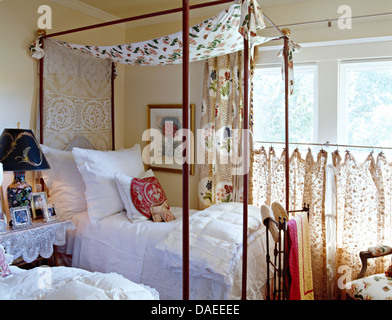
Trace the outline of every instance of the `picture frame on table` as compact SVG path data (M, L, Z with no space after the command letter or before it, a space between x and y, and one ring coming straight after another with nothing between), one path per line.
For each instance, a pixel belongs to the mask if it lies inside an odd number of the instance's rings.
M47 203L47 197L46 192L37 192L32 194L31 204L32 218L33 220L38 219L43 219L44 217L44 212L43 207L48 204Z
M0 187L0 233L2 233L6 231L8 225L7 222L7 216L4 210L3 196L2 198L3 192L1 184Z
M55 205L53 204L48 204L43 207L44 216L44 220L47 222L55 221L59 219L58 211Z
M32 224L30 210L29 206L24 206L20 207L11 207L10 210L10 214L12 222L12 228L15 229L21 229L30 227Z
M6 232L8 225L7 221L7 217L5 213L1 212L1 209L0 211L0 233L2 233Z
M146 162L153 171L160 171L182 174L182 161L183 159L181 149L182 142L180 137L175 135L179 130L183 129L182 112L182 104L167 104L157 105L147 105L147 135L145 141L151 141L146 147L148 152L145 153L148 158ZM190 139L190 148L189 153L190 157L189 170L190 175L195 175L195 154L194 150L195 130L195 104L189 104L189 128L193 135ZM154 141L154 134L160 132L161 141Z

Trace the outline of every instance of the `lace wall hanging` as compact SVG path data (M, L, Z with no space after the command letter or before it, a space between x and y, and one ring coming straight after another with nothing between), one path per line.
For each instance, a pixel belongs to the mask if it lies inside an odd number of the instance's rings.
M43 123L42 127L43 143L48 146L63 150L76 139L83 137L87 139L95 149L104 150L112 150L112 130L111 83L112 67L111 62L95 58L75 51L70 51L49 38L45 43L45 52L43 82L43 113L42 117Z

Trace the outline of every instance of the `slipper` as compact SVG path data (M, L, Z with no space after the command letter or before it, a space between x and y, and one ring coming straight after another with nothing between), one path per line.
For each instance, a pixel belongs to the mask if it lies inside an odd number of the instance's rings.
M267 220L269 219L273 220L270 224L269 222L269 228L268 228L275 242L278 242L279 240L279 231L276 224L273 221L275 221L274 216L273 218L273 213L269 207L265 205L262 205L261 209L261 213L262 219L264 225L267 225Z
M271 208L273 212L275 219L278 223L279 219L279 217L281 217L282 221L285 217L287 222L289 219L288 215L286 211L281 205L281 204L277 202L273 202L271 205Z

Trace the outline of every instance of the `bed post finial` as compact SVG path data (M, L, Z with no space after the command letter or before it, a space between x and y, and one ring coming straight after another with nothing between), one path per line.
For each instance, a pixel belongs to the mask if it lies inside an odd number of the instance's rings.
M39 29L36 31L36 35L39 36L45 36L46 34L46 30L44 29Z
M286 36L290 36L291 34L291 30L288 28L283 28L282 31Z

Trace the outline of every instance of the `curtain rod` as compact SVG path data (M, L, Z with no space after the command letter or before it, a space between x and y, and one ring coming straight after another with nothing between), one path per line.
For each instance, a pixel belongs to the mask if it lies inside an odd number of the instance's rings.
M358 148L377 149L392 149L392 147L371 146L348 145L338 144L332 144L328 141L323 144L319 143L303 143L289 142L289 144L294 145L307 145L329 147L337 147L354 148ZM275 141L276 142L264 141L255 141L254 144L285 144L285 142L281 142Z
M320 20L310 21L295 23L273 26L274 28L289 27L303 25L321 23L328 23L329 28L330 27L330 23L339 20L339 18L333 18L335 19L330 19ZM392 12L389 12L385 13L376 14L357 16L351 17L351 19L355 19L368 18L377 17L381 16L392 15ZM265 27L268 28L272 28L270 27Z

